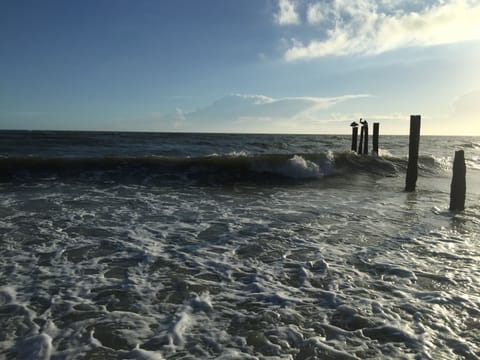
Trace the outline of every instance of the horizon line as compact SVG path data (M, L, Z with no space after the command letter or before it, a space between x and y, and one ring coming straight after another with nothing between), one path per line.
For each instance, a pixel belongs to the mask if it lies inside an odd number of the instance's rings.
M309 136L351 136L351 133L322 133L314 132L310 133L296 132L241 132L219 131L180 131L158 130L103 130L69 129L0 129L0 132L38 132L79 133L146 133L169 134L188 134L195 135L193 134L214 135L286 135ZM442 137L480 137L480 135L462 134L421 134L421 136ZM395 134L389 133L385 133L378 136L409 136L409 133Z

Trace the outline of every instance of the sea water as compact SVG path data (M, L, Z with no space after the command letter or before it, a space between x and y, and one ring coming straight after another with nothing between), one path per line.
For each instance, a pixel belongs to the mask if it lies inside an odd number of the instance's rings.
M0 357L8 359L323 359L480 359L480 137L421 137L417 192L404 193L409 137L380 137L380 156L361 156L351 152L349 136L30 132L0 132ZM463 148L467 161L467 196L465 212L448 212L453 154Z

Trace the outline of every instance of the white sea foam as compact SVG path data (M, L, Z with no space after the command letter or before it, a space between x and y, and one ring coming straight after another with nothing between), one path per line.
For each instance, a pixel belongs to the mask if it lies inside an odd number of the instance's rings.
M302 157L298 155L295 155L279 170L281 174L290 177L302 179L317 178L321 178L323 175L319 166L315 163L313 161L307 160Z
M285 174L289 174L301 178L321 177L322 175L320 171L320 167L312 161L306 160L300 156L295 155L294 157L289 160L288 164L284 170L283 170Z
M213 158L222 156L233 157L247 157L251 155L251 153L247 151L243 150L239 150L241 151L231 151L224 154L214 153L209 154L205 157L213 157Z
M226 154L227 156L238 157L247 157L251 154L247 151L243 150L239 151L235 151L229 152Z
M390 150L382 148L379 148L379 154L377 154L381 157L389 158L393 158L394 157Z
M137 358L141 359L190 358L250 359L365 358L475 358L480 351L477 338L480 280L478 238L480 222L479 193L468 194L471 205L464 213L453 215L447 212L449 177L419 178L416 194L403 193L404 177L375 179L359 174L349 183L336 178L297 184L262 186L236 184L225 186L150 186L146 184L84 183L79 181L14 185L0 184L3 196L0 213L5 215L0 223L0 328L4 336L0 341L0 355L9 358ZM304 176L323 176L336 167L332 156L308 156L279 157L267 163L273 168Z

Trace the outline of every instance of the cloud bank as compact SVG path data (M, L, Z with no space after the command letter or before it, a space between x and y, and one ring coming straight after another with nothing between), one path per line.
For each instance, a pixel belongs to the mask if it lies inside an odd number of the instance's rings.
M380 54L391 50L408 47L418 47L448 44L480 39L480 0L442 0L426 1L408 0L404 1L392 0L363 0L303 1L303 6L299 6L288 0L279 0L279 9L285 9L277 14L277 23L281 25L295 23L310 27L315 34L314 38L306 41L294 39L284 55L286 61L291 61L329 56L339 56L355 54ZM284 22L280 21L280 14L284 14ZM285 19L296 19L296 22L289 22Z
M151 112L134 118L115 119L115 129L121 130L196 132L255 133L350 134L350 122L363 118L371 123L380 122L381 134L408 134L410 113L402 110L394 112L373 112L366 110L365 105L375 100L375 96L359 94L329 97L285 97L275 98L262 95L240 94L232 94L223 97L210 104L191 111L186 111L179 108L169 114L158 112ZM474 135L479 135L477 123L480 115L480 89L466 93L445 104L446 111L422 113L422 135L459 135L467 133ZM135 122L135 128L130 127ZM355 110L358 106L361 110Z
M231 94L220 99L205 107L189 112L179 110L174 114L169 116L170 122L176 126L176 130L227 132L258 132L279 133L292 132L296 133L315 132L328 132L327 122L331 120L329 114L334 107L343 102L369 97L369 95L361 94L332 97L292 97L274 98L261 95L239 94ZM339 121L334 121L337 125Z

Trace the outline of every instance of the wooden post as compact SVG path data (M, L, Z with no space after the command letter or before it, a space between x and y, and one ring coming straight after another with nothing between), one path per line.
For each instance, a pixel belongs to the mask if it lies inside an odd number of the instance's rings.
M419 145L420 135L421 115L411 115L410 122L409 152L406 183L405 191L410 192L415 191L418 174L418 161Z
M356 151L357 150L358 134L358 127L353 127L352 130L352 144L351 149L352 151Z
M360 140L358 148L358 154L362 154L363 153L363 149L364 133L364 126L361 126L360 136Z
M363 127L365 128L364 133L364 148L363 153L364 155L368 155L369 153L368 147L369 141L369 135L368 124L365 120Z
M357 151L358 132L358 125L356 122L352 122L350 126L352 127L352 139L351 150L355 152Z
M464 154L464 150L460 150L455 152L455 156L453 166L453 175L451 184L450 205L450 211L463 211L465 207L466 187L466 168Z
M372 154L374 155L378 155L379 151L379 124L378 122L373 124L373 147Z

